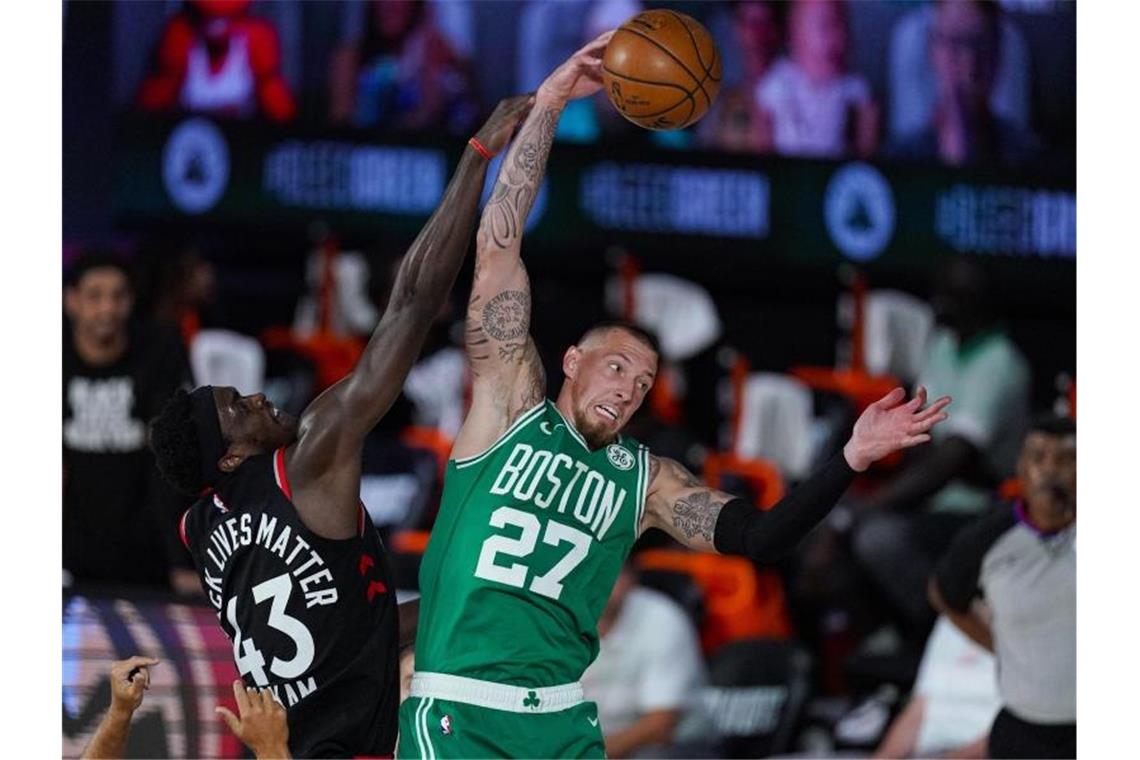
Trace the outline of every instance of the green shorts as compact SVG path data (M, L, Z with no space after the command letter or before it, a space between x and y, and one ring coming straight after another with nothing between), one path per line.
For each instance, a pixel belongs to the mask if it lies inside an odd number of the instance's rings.
M423 676L416 674L411 695L400 707L397 758L423 758L427 760L442 760L446 758L605 758L605 750L596 704L582 699L578 685L531 690L479 681L429 674L437 683L425 687ZM445 679L444 688L438 688L440 678Z

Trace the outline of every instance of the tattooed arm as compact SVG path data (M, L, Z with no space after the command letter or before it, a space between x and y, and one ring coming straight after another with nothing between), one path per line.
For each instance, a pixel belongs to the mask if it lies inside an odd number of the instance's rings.
M705 485L683 466L672 459L650 455L650 482L642 528L657 527L688 547L702 551L716 551L714 544L715 527L722 507L736 497Z
M770 509L762 512L744 500L704 485L673 460L650 456L650 485L642 528L659 527L689 547L700 550L743 555L759 561L772 562L787 553L829 513L859 471L867 470L870 464L898 450L930 441L929 431L948 416L942 411L951 401L946 396L926 407L926 392L921 386L913 399L904 403L905 393L900 387L870 406L861 414L844 449Z
M366 435L388 410L401 389L432 322L450 290L467 251L488 162L469 145L464 152L438 206L403 257L386 310L352 372L325 391L306 408L301 418L297 442L286 451L286 466L292 486L293 500L306 527L323 537L337 540L354 536L359 529L361 452ZM531 105L528 95L502 100L476 136L490 150L502 149Z
M458 458L475 455L490 446L522 412L535 406L546 396L546 376L530 332L531 298L529 279L520 256L522 232L540 186L561 112L570 99L591 95L601 87L601 56L612 33L606 33L582 48L550 75L536 93L534 106L504 158L491 195L483 212L476 238L475 275L467 312L466 348L473 375L472 406L453 447L452 456Z

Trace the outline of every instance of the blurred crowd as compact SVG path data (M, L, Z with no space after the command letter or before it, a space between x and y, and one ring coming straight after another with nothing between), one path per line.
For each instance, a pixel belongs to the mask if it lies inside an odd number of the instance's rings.
M581 143L648 140L660 146L814 158L871 157L959 166L1019 167L1065 155L1076 125L1046 103L1049 93L1072 93L1076 87L1051 65L1057 49L1045 49L1073 23L1065 4L1040 3L1037 12L1056 22L1048 35L1027 36L1017 15L988 0L916 3L742 0L717 3L663 3L697 17L712 31L724 60L724 88L710 115L690 130L648 134L624 121L601 95L571 105L561 122L557 139ZM563 0L559 2L477 3L464 0L380 0L324 3L188 0L181 4L121 3L115 13L122 36L156 38L145 65L136 46L119 52L122 82L138 82L123 97L145 112L198 112L224 117L345 125L375 132L465 134L499 96L533 89L551 67L601 31L618 26L646 6L638 0Z

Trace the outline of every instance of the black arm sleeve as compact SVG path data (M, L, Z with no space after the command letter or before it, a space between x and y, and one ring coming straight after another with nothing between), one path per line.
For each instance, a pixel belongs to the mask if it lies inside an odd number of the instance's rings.
M950 547L939 561L934 573L934 580L942 598L950 608L958 612L968 612L973 599L982 594L980 583L981 568L985 557L1000 537L1017 523L1011 508L1003 506L992 513L965 527L955 538Z
M846 462L843 453L839 452L807 480L767 511L759 511L743 499L735 499L724 505L717 519L714 535L714 546L720 553L744 555L758 561L771 562L785 555L828 514L853 480L855 473Z

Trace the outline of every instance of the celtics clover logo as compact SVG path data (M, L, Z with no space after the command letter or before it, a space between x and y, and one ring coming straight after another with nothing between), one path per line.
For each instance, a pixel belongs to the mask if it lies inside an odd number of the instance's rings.
M533 710L537 709L539 706L541 701L535 690L529 690L528 695L523 701L523 705Z
M634 457L628 450L616 444L612 444L607 447L607 456L611 464L616 468L623 471L629 471L634 465Z

